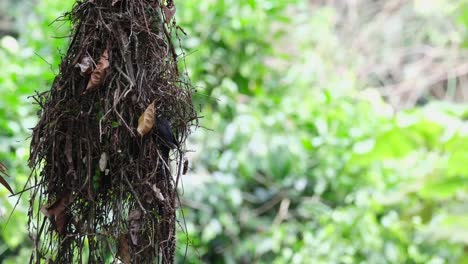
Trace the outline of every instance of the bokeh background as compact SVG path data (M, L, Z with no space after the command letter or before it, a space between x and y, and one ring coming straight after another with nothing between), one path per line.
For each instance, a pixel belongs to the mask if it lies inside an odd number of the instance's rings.
M200 126L190 138L190 173L183 178L183 215L178 236L178 262L195 263L468 263L468 0L308 0L181 0L177 4L177 22L188 35L179 34L181 55L189 77L198 90L194 100L202 116ZM0 160L7 164L12 177L7 179L15 190L22 190L29 173L27 166L30 129L35 125L37 108L27 96L49 89L61 57L66 50L70 25L65 21L51 22L72 7L73 0L0 0ZM6 188L0 188L0 263L28 263L31 246L27 232L27 196L9 198ZM7 220L18 200L18 205L11 218Z

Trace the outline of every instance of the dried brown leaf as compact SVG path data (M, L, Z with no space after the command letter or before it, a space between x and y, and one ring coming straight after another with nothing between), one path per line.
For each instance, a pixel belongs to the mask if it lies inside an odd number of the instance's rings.
M6 172L7 168L5 164L4 166L4 164L0 162L0 173L7 174Z
M158 187L157 188L155 184L153 184L152 188L156 196L159 201L165 201L165 199L161 192L161 191Z
M81 61L81 62L76 64L75 67L80 68L80 75L84 76L88 76L92 72L93 68L93 61L91 57L87 56L85 56Z
M143 114L139 117L138 121L138 125L137 132L142 136L146 135L154 127L155 121L155 111L154 102L147 107Z
M11 194L15 194L14 193L11 187L8 183L4 178L0 176L0 184L4 186Z
M142 214L141 210L137 209L132 209L129 213L128 219L130 222L129 231L131 240L133 244L134 245L138 245L138 232L140 231L141 227L140 219L141 219Z
M184 157L183 168L182 175L186 175L188 171L189 162L187 157Z
M41 212L48 217L53 217L59 234L63 235L65 232L66 226L70 217L70 215L67 210L67 206L71 203L72 199L70 193L66 193L58 198L56 201L49 205L47 205L41 208Z
M6 173L7 169L6 166L2 163L0 161L0 184L4 186L11 194L15 194L14 193L12 189L8 183L1 175L2 174L8 176L7 171Z
M165 14L165 20L166 24L169 24L176 12L176 8L175 5L170 5L172 6L163 6L164 16Z
M91 90L96 88L102 84L106 76L106 73L109 66L109 60L108 49L105 49L99 60L99 61L96 67L92 73L89 81L88 82L86 90Z
M99 162L99 167L101 172L104 172L107 166L108 158L106 151L105 153L104 151L101 155Z
M129 246L127 236L122 236L119 238L118 245L118 250L117 255L124 264L129 264L131 263L131 259Z

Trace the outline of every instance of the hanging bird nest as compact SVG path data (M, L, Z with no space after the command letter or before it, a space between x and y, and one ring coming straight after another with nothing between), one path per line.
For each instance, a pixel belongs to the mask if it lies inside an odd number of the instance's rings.
M29 222L30 232L34 245L30 263L109 263L109 259L119 259L124 263L174 263L177 187L182 172L183 146L192 126L197 125L197 116L192 103L192 87L182 80L178 70L176 50L171 39L178 28L173 20L175 9L173 1L145 0L88 0L77 2L72 11L63 17L72 22L72 35L70 44L50 91L34 96L40 107L40 120L33 132L30 157L32 194L30 201Z

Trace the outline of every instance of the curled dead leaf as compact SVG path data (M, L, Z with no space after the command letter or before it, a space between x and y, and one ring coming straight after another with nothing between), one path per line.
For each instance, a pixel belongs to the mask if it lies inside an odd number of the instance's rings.
M172 4L171 6L163 6L164 16L165 14L165 20L166 24L169 24L176 12L176 8L175 5Z
M93 61L91 57L87 56L85 56L81 61L81 62L76 64L75 67L80 68L80 75L83 76L87 76L92 73L93 67Z
M158 200L163 201L165 200L164 196L162 194L160 189L154 184L152 187L153 190Z
M130 250L128 242L128 239L126 235L123 235L122 237L121 235L118 241L118 250L117 255L122 262L122 263L126 264L130 264L131 262Z
M106 170L107 164L108 159L107 154L106 152L103 152L100 157L99 164L100 171L103 172Z
M41 208L41 212L46 216L50 218L54 219L55 223L58 233L62 235L65 234L65 230L67 225L70 218L70 214L67 209L67 206L72 202L72 198L70 193L66 193L59 197L58 197L56 201L48 205L46 205Z
M182 175L186 175L188 171L188 167L189 163L188 158L184 156L183 168Z
M1 176L2 174L8 176L7 171L6 173L7 169L6 166L2 163L0 161L0 184L2 184L11 194L15 194L14 193L12 189L6 180Z
M8 183L4 178L0 176L0 184L4 186L11 194L15 194L14 193L11 187Z
M141 210L137 209L132 209L129 213L128 219L130 222L129 231L131 240L134 246L138 244L138 233L141 228L141 224L140 221L142 214Z
M146 135L154 127L155 121L155 111L154 102L150 104L139 118L138 121L138 125L137 132L142 136Z
M91 90L96 88L103 83L104 79L105 79L107 70L110 64L109 63L109 58L108 49L106 48L102 54L96 67L92 73L87 85L86 90Z

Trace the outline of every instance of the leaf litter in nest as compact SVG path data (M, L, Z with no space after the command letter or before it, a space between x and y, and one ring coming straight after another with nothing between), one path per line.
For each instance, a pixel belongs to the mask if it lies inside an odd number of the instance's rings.
M175 5L171 4L173 5L163 6L164 16L165 14L165 20L166 24L169 24L176 12L176 8Z
M101 155L99 162L99 167L101 172L104 172L107 166L108 158L106 151L105 153L104 151Z
M110 64L109 63L109 58L108 49L106 48L102 54L96 67L92 73L91 74L90 80L88 82L86 90L92 90L96 88L103 83L104 80L106 75L107 70Z
M156 185L155 183L152 187L153 190L156 196L159 201L165 201L165 199L162 193L161 192L161 191Z
M65 229L67 224L70 217L69 213L67 211L67 206L72 202L72 198L70 193L66 193L61 196L54 202L41 208L41 212L48 217L52 217L54 218L58 233L62 235L65 234Z
M140 222L142 215L142 214L141 210L137 209L134 209L129 212L128 219L130 223L129 232L130 230L130 237L133 244L134 245L138 245L138 234L141 228L141 224Z
M122 235L124 236L120 236L118 240L118 250L117 255L124 264L130 264L131 262L130 250L129 248L128 239L126 235Z
M80 68L80 75L84 77L85 76L87 76L92 73L93 69L93 61L91 57L87 56L85 56L81 61L81 62L76 64L75 66L76 68Z
M152 102L146 109L140 117L139 116L138 122L138 126L137 130L141 137L142 136L143 136L150 132L153 127L154 127L155 121L155 111L154 102Z

